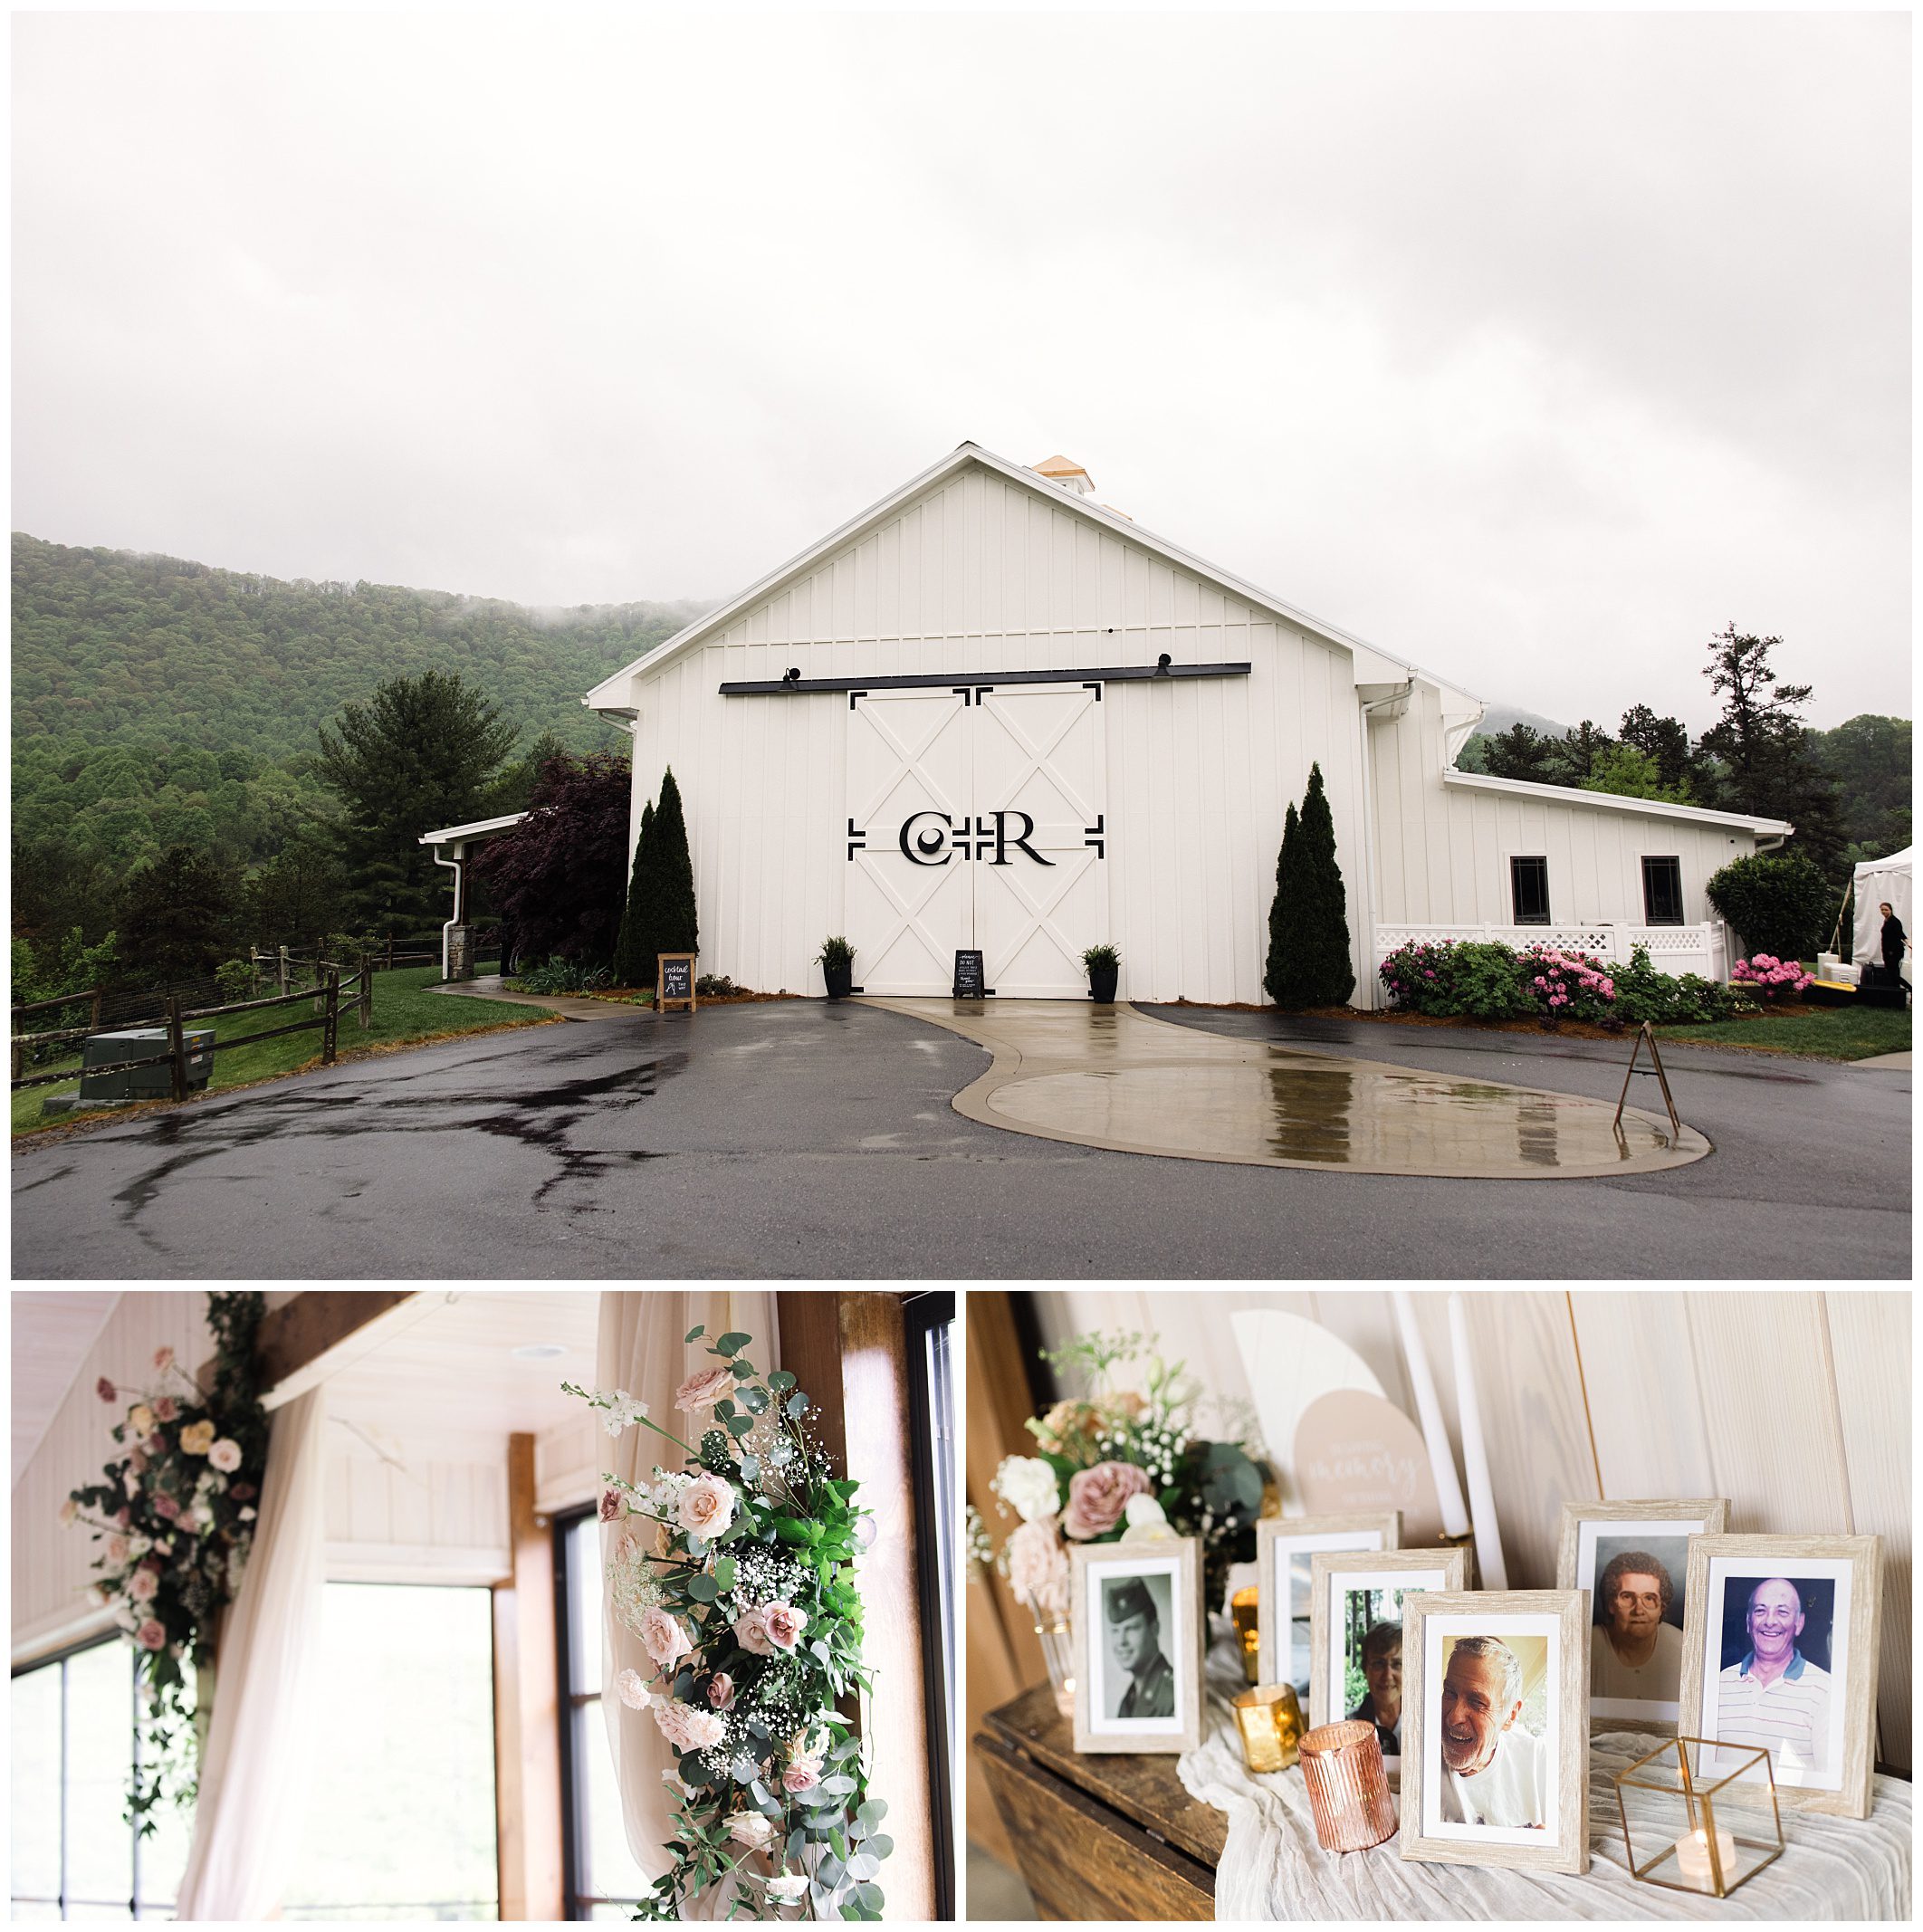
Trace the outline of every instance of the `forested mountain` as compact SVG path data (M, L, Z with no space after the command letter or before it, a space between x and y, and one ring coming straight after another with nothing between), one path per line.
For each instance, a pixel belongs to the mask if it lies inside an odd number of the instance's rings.
M577 751L619 747L622 736L579 704L588 687L700 613L701 604L627 604L539 612L495 600L370 584L288 582L164 557L55 545L16 532L13 540L13 789L15 846L32 847L43 869L63 851L82 868L100 864L120 875L171 845L184 844L247 867L273 856L322 799L311 771L319 727L387 679L435 670L458 673L493 703L529 748L543 733Z

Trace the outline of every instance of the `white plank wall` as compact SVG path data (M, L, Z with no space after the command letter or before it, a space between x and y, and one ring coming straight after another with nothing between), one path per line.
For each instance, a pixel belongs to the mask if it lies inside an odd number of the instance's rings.
M17 1660L109 1626L110 1617L88 1605L83 1593L93 1579L90 1565L99 1548L84 1527L61 1526L58 1512L72 1487L97 1479L115 1446L108 1431L125 1413L125 1406L100 1403L94 1387L103 1374L117 1386L162 1388L151 1362L158 1348L168 1344L190 1373L213 1356L213 1342L204 1321L205 1296L190 1292L126 1290L88 1354L12 1494L12 1655Z
M1561 1502L1718 1494L1730 1498L1732 1531L1880 1534L1887 1566L1879 1701L1880 1759L1907 1771L1910 1764L1911 1498L1909 1296L1905 1292L1619 1291L1469 1292L1466 1297L1495 1497L1512 1588L1552 1587ZM1048 1344L1090 1327L1160 1332L1170 1356L1182 1356L1206 1386L1232 1403L1251 1395L1227 1315L1236 1307L1275 1307L1306 1315L1339 1334L1370 1363L1389 1397L1413 1411L1387 1293L1323 1288L1311 1291L1067 1289L1038 1294L1038 1323ZM1451 1437L1459 1445L1444 1292L1416 1291L1418 1315Z
M508 1575L511 1566L504 1435L479 1431L388 1432L364 1428L357 1431L337 1419L331 1425L327 1503L328 1574L333 1582L491 1583Z
M537 1434L535 1447L536 1512L547 1515L593 1502L598 1494L600 1472L609 1464L612 1444L589 1411L584 1410L580 1415Z

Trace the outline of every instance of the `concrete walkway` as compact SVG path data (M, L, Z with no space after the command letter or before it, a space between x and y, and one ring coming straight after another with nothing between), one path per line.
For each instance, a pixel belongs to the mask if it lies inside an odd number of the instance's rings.
M952 1106L969 1119L1019 1133L1111 1151L1274 1167L1337 1169L1354 1173L1519 1179L1622 1176L1688 1165L1712 1151L1708 1138L1686 1124L1679 1136L1666 1116L1626 1107L1618 1130L1612 1104L1563 1093L1468 1078L1270 1041L1239 1039L1170 1024L1130 1007L1055 1001L863 999L863 1002L941 1026L990 1048L991 1067L954 1096Z
M617 1001L581 996L560 995L541 996L507 990L500 975L491 975L463 982L448 982L427 987L429 992L545 1009L570 1020L603 1020L612 1019L630 1019L653 1010Z
M1849 1064L1860 1068L1909 1072L1911 1068L1912 1057L1910 1049L1867 1057Z

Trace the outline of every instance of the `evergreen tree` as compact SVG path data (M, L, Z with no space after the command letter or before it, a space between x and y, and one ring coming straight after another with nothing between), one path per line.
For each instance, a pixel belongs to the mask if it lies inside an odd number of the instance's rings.
M418 678L396 678L378 685L368 703L344 705L333 729L320 727L319 776L336 792L343 810L339 840L350 877L354 909L378 929L400 933L436 917L444 885L419 836L429 830L479 818L516 737L513 726L458 674L430 671Z
M118 909L119 956L127 984L154 988L204 976L234 953L236 939L232 922L239 895L237 877L218 861L184 846L174 846L127 880Z
M1283 990L1290 984L1288 920L1299 895L1299 819L1296 805L1291 800L1287 810L1283 839L1278 855L1276 886L1268 919L1269 942L1264 978L1264 988L1277 1004L1288 1004Z
M655 951L651 942L650 920L652 897L647 871L655 811L653 801L646 801L635 851L627 904L617 934L613 968L616 983L628 988L652 985L655 979Z
M650 865L654 914L654 942L656 952L698 952L698 920L694 881L680 791L670 767L665 774L649 843L655 856Z
M1657 769L1657 782L1665 793L1680 796L1695 789L1690 782L1698 775L1688 728L1676 717L1657 715L1649 705L1636 704L1622 713L1620 731L1621 741L1653 761Z
M1543 774L1545 781L1581 788L1593 776L1600 761L1615 749L1613 741L1591 720L1583 719L1579 726L1554 743L1551 765Z
M1535 782L1556 782L1556 774L1552 768L1552 758L1557 741L1535 732L1528 724L1519 722L1508 731L1487 736L1483 740L1484 767L1489 775Z

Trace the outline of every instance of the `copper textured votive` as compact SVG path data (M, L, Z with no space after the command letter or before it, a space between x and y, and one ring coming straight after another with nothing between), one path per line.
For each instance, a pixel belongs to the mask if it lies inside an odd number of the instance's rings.
M1385 1841L1399 1828L1396 1812L1374 1725L1350 1718L1317 1726L1300 1740L1299 1754L1318 1840L1324 1849L1337 1851L1363 1851Z
M1257 1688L1232 1698L1245 1763L1251 1774L1280 1772L1296 1764L1302 1728L1299 1704L1292 1685L1284 1684Z
M1253 1585L1235 1592L1230 1604L1232 1619L1240 1643L1246 1680L1252 1686L1258 1684L1259 1675L1258 1654L1259 1639L1258 1623L1259 1590Z

